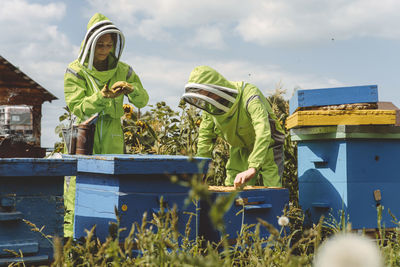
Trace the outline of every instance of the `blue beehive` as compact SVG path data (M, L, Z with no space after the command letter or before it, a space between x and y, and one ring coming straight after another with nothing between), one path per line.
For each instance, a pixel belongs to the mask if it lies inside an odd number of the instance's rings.
M398 203L400 196L398 189L400 185L400 176L397 166L400 159L400 127L392 126L358 126L343 125L327 127L311 127L291 130L293 139L298 141L298 162L299 200L301 207L310 215L311 223L317 223L321 215L327 217L332 216L339 221L342 210L351 223L353 229L365 229L377 228L377 206L382 205L384 209L382 216L383 223L389 228L396 227L388 211L390 209L394 215L400 216L400 207Z
M305 107L323 106L332 105L348 104L359 103L374 103L378 102L378 92L377 85L367 85L365 86L353 86L347 87L325 88L318 89L296 90L293 96L289 101L289 106L290 114L294 113L298 108Z
M70 159L56 159L16 158L14 159L0 159L0 265L22 260L17 258L5 249L14 251L18 253L22 252L24 256L23 260L27 264L31 264L39 262L47 261L53 257L53 248L51 243L40 233L31 231L32 227L22 220L35 224L39 228L44 227L42 232L46 235L63 237L63 220L64 216L63 193L64 175L76 175L76 160Z
M76 192L74 226L74 239L86 236L85 229L90 229L96 224L95 234L103 242L108 235L110 222L116 222L115 207L121 217L120 227L126 227L128 230L121 233L121 239L127 236L131 227L134 222L141 224L144 212L147 212L149 221L152 217L152 213L157 213L160 208L160 200L163 199L164 207L171 210L176 204L178 216L178 230L183 234L190 215L197 213L194 203L186 206L184 202L188 195L189 188L178 183L171 182L171 176L176 175L180 179L191 179L193 175L206 173L208 166L209 159L203 158L191 158L180 156L156 155L96 155L92 156L72 156L78 159L78 172L76 180ZM197 217L192 219L190 226L192 230L190 238L194 238L196 234Z
M225 229L225 233L229 235L228 239L234 241L240 232L243 225L248 225L257 224L259 218L273 225L279 230L278 217L282 216L284 208L289 202L289 194L288 189L280 188L274 188L260 187L257 189L251 189L239 192L232 205L224 216ZM219 242L221 239L223 233L217 230L212 223L209 214L211 208L209 202L203 200L200 204L200 218L199 235L210 241ZM226 197L234 190L223 190L226 192L219 192L214 187L210 187L211 195L211 203L214 203L216 198L222 196ZM260 237L268 237L270 233L268 231L265 227L260 227Z

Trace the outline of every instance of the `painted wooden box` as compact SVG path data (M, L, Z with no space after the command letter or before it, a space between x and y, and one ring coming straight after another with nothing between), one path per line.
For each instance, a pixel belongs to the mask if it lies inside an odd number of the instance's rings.
M299 202L309 219L308 223L317 223L321 215L329 219L334 219L339 223L342 210L354 229L366 229L377 228L377 206L383 206L382 221L387 228L397 227L388 211L389 209L396 216L400 216L400 195L398 191L400 187L400 176L398 165L400 158L400 127L390 126L342 126L337 128L311 127L302 129L301 134L297 134L298 146L298 164Z
M128 229L120 234L120 239L126 238L134 222L141 225L144 213L147 212L147 221L150 222L153 217L152 213L158 213L160 209L160 201L163 200L163 208L172 209L176 205L178 218L178 230L183 234L191 214L196 215L196 207L193 203L185 204L190 188L179 183L192 179L194 175L207 173L209 158L190 158L182 156L158 155L105 155L79 156L75 155L78 161L78 173L76 179L76 192L74 226L74 238L86 237L85 229L90 229L96 224L95 233L99 239L104 241L109 234L110 222L117 222L115 208L120 216L120 228L126 227ZM195 238L197 230L197 216L193 216L190 225L192 230L189 238ZM177 178L178 182L171 182L172 177Z
M228 239L233 243L241 231L242 226L255 224L259 223L258 218L259 218L273 225L275 228L280 229L281 226L278 225L278 217L282 216L284 208L289 204L289 194L288 189L280 188L257 187L253 186L246 186L244 190L239 192L223 219L225 224L225 233L229 235ZM208 191L211 191L211 202L202 200L200 204L200 216L199 235L210 241L219 242L223 234L221 231L217 230L212 221L209 213L211 208L210 203L214 203L218 197L227 197L235 191L233 187L222 187L210 186ZM266 228L262 226L260 228L260 238L267 238L270 234ZM254 226L250 231L254 231Z
M72 175L76 175L76 160L70 159L12 158L0 159L0 265L22 261L6 250L14 251L18 253L21 251L24 256L23 261L28 265L47 261L53 257L52 237L56 236L63 237L63 220L64 216L63 193L64 176ZM43 226L42 234L38 232L32 231L35 226L40 230ZM52 236L47 239L44 235Z
M372 109L370 110L322 110L298 111L288 117L286 122L286 126L288 129L306 126L338 125L395 125L397 116L395 110L384 110Z
M348 104L359 103L374 103L378 102L378 90L377 85L366 85L364 86L336 87L332 88L311 89L303 90L296 90L293 95L289 102L289 108L290 114L294 113L298 108L305 107L323 106L332 105Z

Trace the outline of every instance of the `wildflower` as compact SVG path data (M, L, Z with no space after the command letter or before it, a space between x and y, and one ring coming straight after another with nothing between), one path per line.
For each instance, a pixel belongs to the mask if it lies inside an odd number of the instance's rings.
M142 128L146 128L146 123L140 120L136 121L136 126L138 126Z
M127 138L128 136L128 138L132 136L132 133L129 131L128 131L124 133Z
M279 216L278 223L280 226L287 226L289 223L289 218L285 216L281 216L280 218Z
M132 106L128 104L123 104L124 113L131 114L133 113L133 106Z
M316 254L314 267L378 267L383 267L382 255L379 249L372 239L354 234L338 234L324 243L317 252Z
M200 119L199 119L194 123L198 126L199 126L202 120Z

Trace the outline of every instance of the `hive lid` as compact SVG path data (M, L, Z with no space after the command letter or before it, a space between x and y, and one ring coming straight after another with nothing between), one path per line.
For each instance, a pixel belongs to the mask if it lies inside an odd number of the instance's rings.
M132 154L131 154L101 154L96 155L63 155L64 158L75 158L78 162L77 172L87 172L94 173L113 174L117 175L122 174L199 174L206 173L208 169L208 165L211 160L210 158L196 157L191 158L187 156L171 155Z
M5 158L0 160L0 176L65 176L76 175L77 168L77 164L76 159L55 159L33 158Z
M300 90L296 90L293 95L293 96L289 101L289 109L291 115L299 108L306 107L348 104L357 103L374 103L378 102L378 90L377 85L366 85L362 86L338 87L330 88L312 89Z

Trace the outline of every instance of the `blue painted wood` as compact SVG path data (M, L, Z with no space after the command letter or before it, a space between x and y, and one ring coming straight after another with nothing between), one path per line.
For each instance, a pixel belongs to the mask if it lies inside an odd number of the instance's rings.
M244 207L245 211L255 210L266 209L270 209L272 208L272 204L260 204L258 205L247 205Z
M40 255L38 256L29 256L21 258L0 258L0 266L5 265L7 265L13 263L24 263L25 265L30 264L39 264L43 263L44 264L49 263L49 256L47 255Z
M377 204L384 205L382 219L387 228L396 227L389 213L388 208L396 216L400 216L400 206L398 205L400 198L398 191L400 184L398 168L398 164L400 157L400 140L355 139L343 140L332 140L319 141L303 141L298 143L299 203L307 213L311 214L308 223L317 223L321 215L339 221L342 209L352 224L352 229L377 228ZM327 160L327 165L323 168L317 167L311 159L318 157ZM374 190L381 190L382 200L378 202L374 199Z
M23 219L30 223L35 224L39 229L43 227L43 233L52 236L63 236L63 224L64 216L63 193L64 175L72 175L76 174L76 159L33 159L18 158L14 159L0 159L0 249L6 248L11 250L20 249L30 257L24 257L26 264L53 258L53 251L52 244L42 234L32 231L34 226L24 222ZM1 258L3 262L8 261L17 261L18 259L11 256L6 256L9 258Z
M333 126L324 126L308 127L294 128L290 130L291 138L292 141L322 140L355 139L400 139L400 127L392 125L337 125Z
M22 219L23 216L21 212L13 211L9 212L0 212L0 221L13 221Z
M75 175L77 170L76 163L76 159L54 159L32 158L0 158L0 176L27 176L31 177L40 176L58 176Z
M133 155L129 154L115 155L108 154L106 155L94 155L90 156L82 155L62 155L66 158L74 158L78 159L78 172L89 172L120 175L120 174L125 174L187 174L203 173L207 170L210 159L198 157L190 158L185 156L169 155L145 155L137 154Z
M0 206L8 208L15 207L15 198L13 197L2 197L0 200Z
M23 241L5 242L1 244L0 245L0 256L13 256L12 252L5 251L8 250L13 251L19 254L21 252L25 255L37 253L39 250L39 245L37 241L35 240L25 240L27 241Z
M261 202L258 204L249 204L244 206L233 204L224 216L225 228L226 233L229 234L229 239L235 239L240 232L242 225L242 220L245 225L257 224L259 218L268 222L278 229L282 228L278 224L278 217L282 216L284 208L289 202L289 193L287 189L274 189L262 189L248 190L240 192L237 197L243 199L247 198L249 203L252 201ZM200 202L199 235L210 241L219 242L222 236L222 233L215 229L209 216L210 205L207 201L203 200ZM218 196L227 196L230 192L213 192L211 195L212 203ZM260 229L260 238L267 238L270 234L266 228L261 226ZM240 212L243 208L245 212Z
M59 196L63 195L63 185L61 188L60 184L63 184L64 180L64 176L5 176L0 176L0 197L8 197L11 193L11 195L16 194L20 196L50 196L54 195ZM45 183L45 186L42 184Z
M157 155L94 155L92 156L75 156L78 161L78 171L76 182L75 216L74 221L74 237L79 238L86 235L85 229L90 229L96 224L95 233L100 240L105 240L108 235L109 223L116 222L115 207L121 216L121 227L125 227L129 230L134 222L141 224L144 212L148 214L148 221L152 220L152 212L160 210L160 199L163 198L164 207L171 209L176 205L178 216L178 229L183 235L191 213L196 215L197 211L193 203L185 206L185 200L188 196L190 188L182 185L182 181L189 181L195 174L202 174L206 172L210 159L202 158L189 159L183 156ZM190 238L194 239L196 235L196 219L192 219L190 225L192 229ZM125 231L120 236L122 240L130 231ZM178 183L171 182L171 177L177 177Z
M290 114L294 113L298 107L304 107L320 106L333 105L347 104L358 103L374 103L378 102L378 90L377 85L367 85L363 86L355 86L345 87L325 88L317 89L299 90L295 90L293 97L289 101L289 108Z

